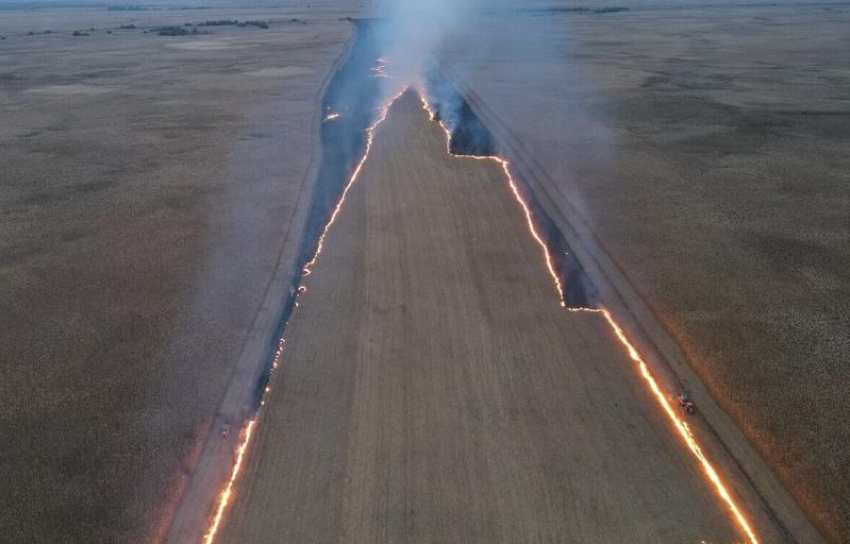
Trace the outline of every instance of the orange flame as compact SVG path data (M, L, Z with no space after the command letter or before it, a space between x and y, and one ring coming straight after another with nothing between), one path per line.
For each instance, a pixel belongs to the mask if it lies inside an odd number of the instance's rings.
M218 504L214 518L207 532L204 537L203 544L212 544L220 526L223 516L232 496L234 486L242 467L245 453L252 437L252 433L256 423L256 418L248 421L241 435L242 439L237 450L235 461L232 468L230 477L224 489L220 495Z
M245 454L249 445L258 417L247 422L241 435L241 441L236 451L236 455L229 479L220 495L214 516L208 529L204 536L203 544L213 544L223 519L225 512L233 494L233 489L237 480L243 464ZM347 194L358 178L371 151L375 130L386 118L391 105L404 94L408 87L404 87L380 108L379 116L375 123L367 129L367 139L364 154L353 172L334 210L319 239L317 250L313 257L304 267L304 274L308 275L322 250L325 237L336 219L344 204ZM281 338L272 363L272 370L276 370L279 366L283 353L283 348L286 340ZM298 306L297 297L306 292L306 286L299 286L295 294L296 299L293 305ZM266 386L263 397L271 391L271 386ZM260 403L261 407L265 405L265 398L261 398Z
M535 226L530 208L521 195L509 169L510 162L497 156L465 155L456 155L450 151L451 132L442 120L438 120L439 124L446 134L447 142L446 147L447 153L455 157L479 160L489 160L498 163L505 173L512 191L524 213L528 227L533 238L542 249L548 271L554 282L562 306L565 306L564 299L564 292L561 280L555 269L553 260L546 244ZM432 121L436 120L436 115L424 97L424 90L419 90L419 96L425 110L429 115Z
M319 254L322 252L325 239L330 229L335 222L345 202L350 189L354 186L370 153L374 138L375 129L386 119L389 110L393 103L407 91L406 85L394 96L380 108L379 116L373 125L368 128L366 132L367 136L365 152L357 165L343 191L335 207L318 240L317 248L315 253L311 260L305 264L303 271L304 275L309 275L318 258Z
M619 340L623 344L632 360L637 363L641 374L659 404L684 440L689 449L699 462L705 474L714 486L717 493L726 504L738 525L747 536L751 544L759 544L758 538L713 466L706 457L688 425L678 415L661 389L643 358L607 309L577 308L569 308L569 311L599 313L603 315ZM478 160L491 160L498 163L504 171L513 194L524 213L528 229L534 239L542 249L548 271L555 284L562 306L565 306L563 286L553 264L553 260L548 247L538 231L528 204L522 195L510 171L510 162L498 156L457 155L450 151L451 132L442 120L438 121L447 136L447 152L453 156ZM426 100L424 90L419 91L423 107L429 114L432 121L436 118L435 112Z
M702 465L703 470L734 516L735 520L748 537L751 544L759 544L757 537L713 466L704 454L688 426L676 413L649 370L648 366L607 309L571 308L570 311L600 313L604 316L618 338L634 361L638 363L641 374L660 405L685 441L690 450ZM542 250L549 273L555 284L562 306L564 306L564 293L561 281L555 270L552 257L533 220L530 208L520 192L510 170L510 162L497 156L454 155L450 150L451 133L441 120L439 124L447 135L447 152L453 156L478 160L491 160L498 163L504 171L515 198L523 210L529 231ZM404 87L381 107L379 116L375 123L367 129L367 139L365 152L352 174L319 239L316 252L311 260L304 266L304 274L309 275L323 248L325 237L336 220L350 190L358 178L372 148L375 130L386 118L390 108L409 88ZM248 420L243 430L230 477L220 496L214 517L204 538L203 544L212 544L223 520L225 511L232 497L234 487L240 473L257 419ZM279 366L285 340L281 339L273 364L273 370ZM425 110L429 113L431 120L435 120L435 115L421 90L419 94ZM304 289L299 289L298 294L304 293Z
M602 313L621 342L626 348L632 360L638 364L641 374L659 403L684 440L693 454L699 461L705 473L714 485L718 494L727 505L741 529L745 532L751 544L758 544L757 536L719 476L712 464L706 457L687 423L682 420L670 404L669 400L663 393L644 360L607 309L595 310L588 309L584 310Z

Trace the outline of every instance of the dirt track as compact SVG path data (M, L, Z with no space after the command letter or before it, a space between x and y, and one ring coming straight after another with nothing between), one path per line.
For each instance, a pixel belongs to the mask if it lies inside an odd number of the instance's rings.
M447 156L443 132L428 120L415 95L405 95L378 130L372 155L331 233L290 324L284 370L274 380L244 475L222 536L221 542L623 542L730 542L744 539L655 405L600 315L566 313L560 306L536 246L496 164ZM767 543L780 540L756 513L754 523Z

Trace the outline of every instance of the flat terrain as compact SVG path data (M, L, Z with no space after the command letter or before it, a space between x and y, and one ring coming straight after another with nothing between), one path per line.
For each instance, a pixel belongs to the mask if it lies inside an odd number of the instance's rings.
M210 512L189 473L220 483L236 437L215 441L220 423L239 424L290 276L313 183L322 88L345 49L352 27L339 18L365 9L335 0L303 0L292 8L188 9L162 3L145 11L78 9L0 10L0 428L5 438L0 445L0 542L149 542L162 538L186 485L200 515ZM738 533L658 413L597 315L564 315L497 167L445 157L443 143L410 106L381 129L405 141L384 139L317 267L292 326L289 365L276 381L226 538L260 543L272 534L346 540L355 532L375 539L544 541L562 535L597 541L739 541ZM850 152L850 7L782 2L780 6L643 2L622 13L538 12L475 20L440 55L504 123L546 173L565 216L581 217L687 356L688 362L831 541L850 542L850 374L846 363L850 325ZM158 37L154 28L223 19L270 21L270 28L197 27L209 35ZM720 463L766 542L782 541L750 492L730 470L728 459ZM581 6L578 2L535 1L530 7Z
M847 4L745 7L685 4L685 8L657 6L620 13L538 13L503 21L486 18L470 26L443 52L443 58L505 124L553 181L547 188L568 217L581 217L673 337L681 344L692 367L819 527L834 542L850 542L850 366L846 363L850 347L850 108L850 8ZM503 40L506 34L524 35L524 40Z
M692 458L657 407L602 316L563 310L535 243L498 164L452 157L446 153L444 132L426 116L417 97L409 92L394 105L387 120L378 128L372 154L329 235L289 325L282 371L275 378L220 542L731 542L743 539ZM753 519L767 542L782 541L756 509Z
M283 293L270 292L271 306L264 299L274 274L289 274L300 237L299 198L310 197L310 166L318 151L319 106L323 84L344 51L352 29L338 17L289 23L304 13L281 10L174 10L131 12L75 9L0 13L0 132L0 425L4 438L0 444L0 542L151 542L161 535L242 352L254 341L268 342ZM174 37L143 33L151 28L222 19L272 20L270 29L213 27L210 35ZM286 280L278 276L276 286L285 290ZM90 36L71 36L76 29Z

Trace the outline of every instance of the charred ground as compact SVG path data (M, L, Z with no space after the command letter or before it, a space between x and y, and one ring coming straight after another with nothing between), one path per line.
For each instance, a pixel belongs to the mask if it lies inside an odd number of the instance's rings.
M425 91L429 102L434 111L435 119L443 121L450 131L449 151L456 155L487 156L497 156L499 152L497 141L486 126L476 115L463 95L440 70L435 63L427 72ZM563 233L540 206L534 195L523 182L521 176L514 175L526 203L530 206L535 224L541 233L553 259L555 268L561 279L564 290L564 303L568 308L596 308L599 304L598 294L579 261L571 250Z

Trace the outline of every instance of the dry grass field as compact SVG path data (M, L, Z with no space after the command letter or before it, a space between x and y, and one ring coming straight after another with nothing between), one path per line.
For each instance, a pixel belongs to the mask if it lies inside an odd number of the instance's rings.
M327 81L344 57L353 27L341 18L369 13L368 2L300 0L281 8L147 2L143 11L96 7L16 9L0 0L0 431L0 542L155 542L164 539L184 490L195 500L167 536L174 542L194 541L238 436L217 440L219 425L241 423L271 342L302 237L319 155L320 104ZM222 536L227 542L428 541L459 542L729 542L742 537L637 379L632 365L598 315L564 313L499 167L446 156L443 134L408 97L382 126L368 167L331 235L292 320L285 369L275 377L236 503ZM649 309L639 314L682 346L689 364L830 542L850 542L850 334L850 42L847 4L642 2L618 13L568 12L582 2L530 1L500 20L489 10L455 36L439 57L498 122L542 171L555 207L585 224ZM705 444L765 542L817 542L794 505L764 501L762 461L741 470L710 437ZM267 21L270 28L194 25L224 19ZM703 438L715 407L707 403L692 423ZM160 27L186 30L200 35L159 36Z
M305 14L283 10L207 10L132 12L71 9L0 13L0 124L0 426L4 437L0 445L0 542L137 542L155 540L171 511L255 320L275 270L289 270L300 238L296 210L301 193L309 195L311 162L318 151L319 105L323 86L350 39L350 25L337 17L290 24L288 20ZM154 27L220 19L272 20L270 29L214 27L211 35L172 37L143 32ZM73 37L74 29L90 35ZM270 331L257 332L266 341Z
M651 397L601 314L565 312L500 167L494 163L456 158L446 154L444 132L428 118L415 94L409 92L393 106L386 121L378 128L372 153L329 235L289 325L282 372L276 374L220 542L693 542L732 542L744 538ZM730 480L765 542L784 542L739 481Z
M685 352L692 367L819 527L834 542L850 542L850 367L846 364L850 346L850 152L850 6L810 4L758 7L687 4L609 14L551 13L512 18L509 27L490 19L467 31L443 52L444 61L500 118L554 182L550 188L588 223L602 245ZM508 31L534 39L502 40Z

